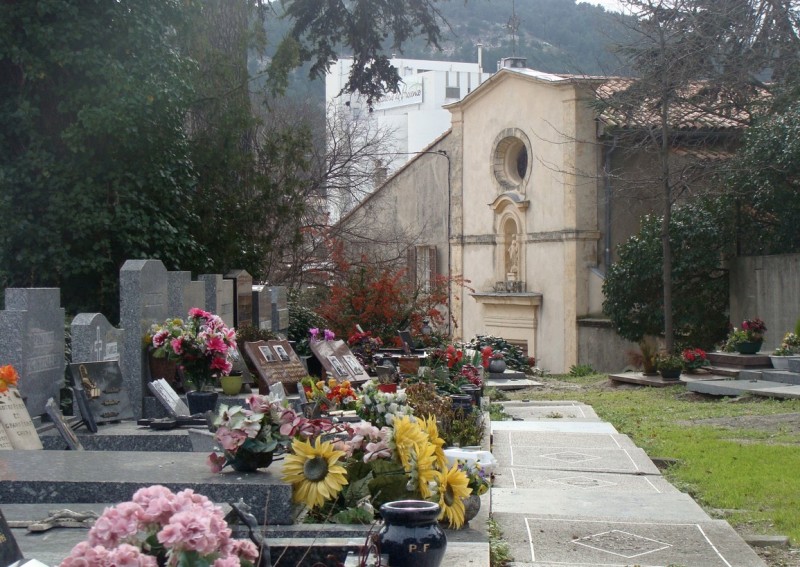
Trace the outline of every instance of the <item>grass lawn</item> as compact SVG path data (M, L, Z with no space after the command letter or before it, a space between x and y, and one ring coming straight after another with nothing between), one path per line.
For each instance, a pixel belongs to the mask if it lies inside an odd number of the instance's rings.
M544 391L528 390L508 393L509 399L577 400L591 405L601 418L613 424L619 432L629 436L652 457L677 459L678 463L664 471L664 476L681 490L690 494L714 517L723 517L736 527L752 533L788 535L794 545L800 543L800 400L779 400L751 397L735 398L712 398L689 393L681 386L662 388L632 387L611 388L605 374L585 377L556 376L536 379L545 383ZM548 382L577 388L566 390L548 388Z

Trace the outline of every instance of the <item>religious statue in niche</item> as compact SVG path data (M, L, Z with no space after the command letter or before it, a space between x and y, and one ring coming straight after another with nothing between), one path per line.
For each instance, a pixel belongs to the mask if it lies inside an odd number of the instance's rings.
M519 245L516 234L513 234L510 239L507 251L507 258L506 273L509 280L516 280L519 272Z

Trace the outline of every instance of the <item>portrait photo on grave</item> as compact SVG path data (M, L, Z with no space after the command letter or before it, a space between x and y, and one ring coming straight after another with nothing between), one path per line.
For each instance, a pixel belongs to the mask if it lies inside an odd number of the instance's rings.
M358 375L362 375L366 373L358 360L354 355L344 355L342 358L349 368L353 374Z
M287 363L290 359L289 355L282 345L273 345L273 347L278 356L282 361L287 361Z
M328 359L335 373L340 377L345 377L349 375L347 371L340 360L334 356L327 356Z
M275 362L276 358L271 348L267 345L263 345L258 347L266 362Z

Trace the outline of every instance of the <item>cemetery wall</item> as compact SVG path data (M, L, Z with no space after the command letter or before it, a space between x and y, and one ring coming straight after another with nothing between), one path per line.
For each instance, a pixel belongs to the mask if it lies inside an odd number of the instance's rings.
M780 255L737 257L730 262L730 322L738 327L744 319L758 317L765 321L767 329L763 350L772 350L778 346L785 332L794 329L795 324L800 315L800 254L784 254Z

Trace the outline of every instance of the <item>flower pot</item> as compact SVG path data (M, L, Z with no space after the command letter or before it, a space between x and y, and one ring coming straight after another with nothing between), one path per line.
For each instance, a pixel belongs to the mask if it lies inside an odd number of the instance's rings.
M774 369L779 370L789 370L789 360L800 359L800 355L790 355L782 356L770 355L771 362Z
M433 502L414 500L393 501L382 505L379 509L385 524L378 533L377 541L379 553L389 555L388 564L394 567L438 567L444 557L447 545L447 538L437 521L440 511L439 505Z
M475 405L480 406L482 393L482 388L473 384L466 384L459 387L463 393L472 397L472 404Z
M658 371L663 380L679 380L681 373L681 369L666 369Z
M464 394L454 394L450 396L451 400L452 407L454 411L459 411L466 415L471 413L473 408L472 403L472 396Z
M166 380L173 388L177 389L180 385L177 375L177 364L174 360L170 360L166 358L157 358L153 356L152 348L148 350L148 366L151 381L157 380L162 378Z
M416 375L420 367L420 359L415 356L408 357L402 356L399 359L399 370L401 374Z
M763 341L744 341L746 342L741 342L736 345L736 349L739 354L752 355L757 353L760 351Z
M220 377L220 383L223 393L229 396L238 395L242 388L243 382L243 378L241 374L232 374L232 375Z
M269 467L273 459L273 452L264 452L256 453L246 450L241 449L235 454L226 451L225 456L232 469L237 472L256 472L260 468L265 468Z
M397 391L398 385L395 383L381 384L380 382L377 386L377 388L380 392L387 393L396 393Z
M487 369L489 373L494 374L500 374L504 373L507 367L505 360L501 359L491 359Z
M187 404L192 415L203 414L209 411L215 411L218 396L217 392L193 391L186 394Z
M469 521L475 518L480 511L481 503L480 495L472 494L466 498L462 498L464 505L465 514L463 527L467 527Z

